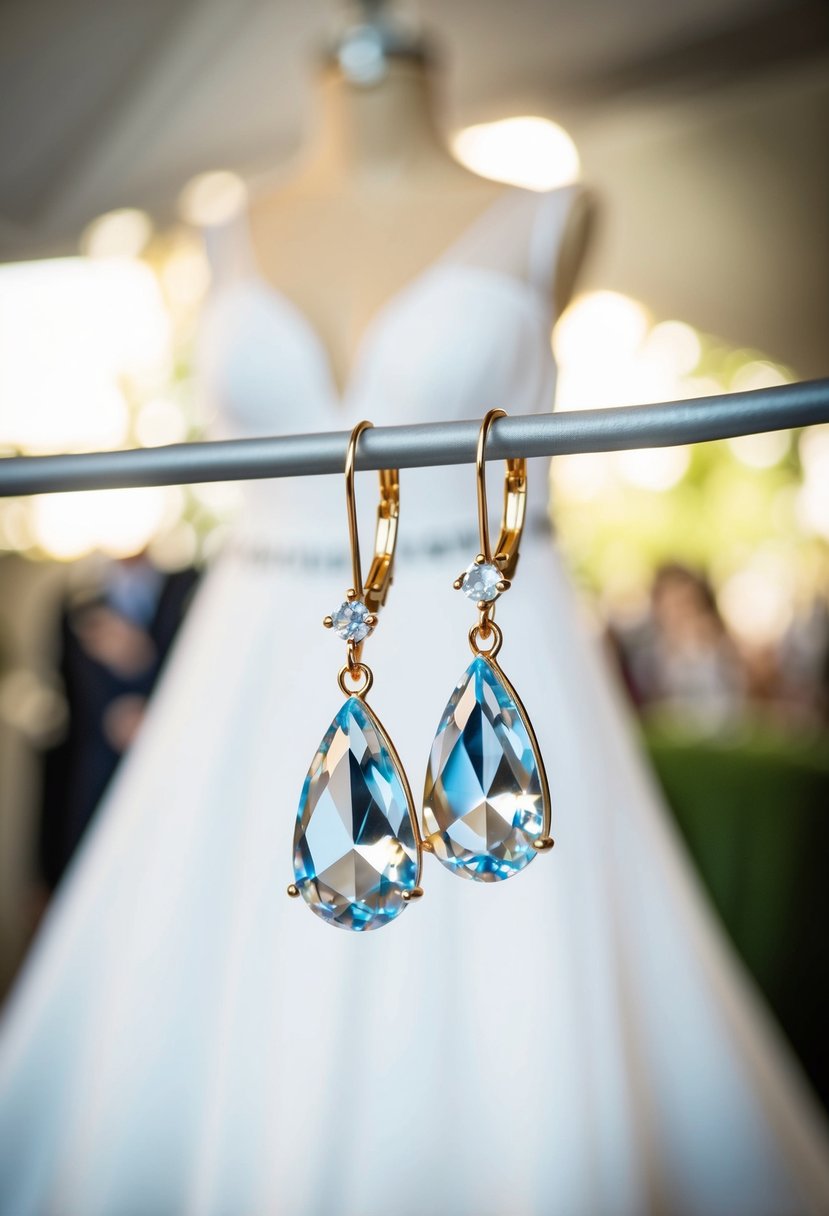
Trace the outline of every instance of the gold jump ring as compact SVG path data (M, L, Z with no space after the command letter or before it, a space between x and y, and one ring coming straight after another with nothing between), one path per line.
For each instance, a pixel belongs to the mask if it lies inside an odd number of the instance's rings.
M362 699L367 695L373 685L373 675L369 667L361 661L352 667L346 665L341 668L338 674L338 683L341 690L346 697L353 696ZM361 683L351 689L347 686L347 679L355 681L359 678Z
M501 648L503 637L502 631L496 623L490 620L485 630L481 624L474 624L469 631L469 643L473 653L478 656L493 658ZM485 649L480 646L479 639L495 635L491 646Z

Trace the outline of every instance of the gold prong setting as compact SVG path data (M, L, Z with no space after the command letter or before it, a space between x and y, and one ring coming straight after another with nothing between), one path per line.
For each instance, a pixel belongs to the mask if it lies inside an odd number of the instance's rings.
M482 554L478 554L472 563L453 581L453 587L457 590L461 590L469 599L474 601L479 610L483 611L510 587L510 581L504 577L498 557L488 562Z
M364 601L358 598L352 588L346 592L346 598L336 611L323 619L324 627L332 630L339 637L348 643L359 644L372 632L377 623L377 615L369 611Z

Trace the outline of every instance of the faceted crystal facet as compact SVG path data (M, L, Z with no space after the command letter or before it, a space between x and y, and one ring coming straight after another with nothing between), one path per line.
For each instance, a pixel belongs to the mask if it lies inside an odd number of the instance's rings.
M424 795L422 832L441 862L459 875L485 882L505 879L524 868L537 855L532 843L542 835L544 812L539 763L524 720L514 700L494 668L483 657L475 657L454 692L441 719L431 751Z
M368 608L364 603L358 600L343 602L331 617L333 628L337 635L347 641L361 642L372 632L372 625L368 623L366 618L370 615Z
M314 912L327 922L356 931L374 930L394 919L408 905L402 895L416 886L418 862L410 807L405 785L383 730L366 705L358 697L350 697L342 706L323 739L308 772L300 800L294 838L294 871L297 888Z
M501 571L492 563L477 563L473 562L463 576L461 587L465 595L470 599L476 602L480 601L491 602L499 596L497 585L503 578Z

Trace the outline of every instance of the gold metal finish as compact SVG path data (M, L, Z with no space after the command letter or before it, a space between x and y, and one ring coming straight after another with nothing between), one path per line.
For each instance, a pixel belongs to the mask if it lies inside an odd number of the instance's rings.
M472 626L469 632L469 643L474 655L493 661L501 647L503 638L502 630L490 619ZM493 634L493 644L487 648L482 648L478 640L487 638Z
M414 900L422 898L424 894L424 890L418 886L415 887L402 893L402 898L405 903Z
M506 472L503 513L498 540L493 554L489 533L486 487L486 444L490 428L495 420L506 416L504 409L492 409L484 416L479 433L476 460L479 531L481 553L475 559L476 563L494 563L502 571L507 584L514 575L518 563L520 543L525 519L527 484L526 461L523 457L506 459Z
M363 700L373 685L373 675L369 667L361 662L357 662L352 665L348 663L341 668L338 674L338 683L343 694L347 697L353 696ZM349 688L346 682L350 679L357 686Z
M358 599L365 603L370 613L376 613L386 600L392 580L399 514L399 474L397 469L381 470L379 474L380 492L375 533L374 555L365 582L362 577L354 484L354 472L356 452L360 436L374 424L365 420L355 426L350 436L347 449L345 467L346 499L352 560L353 588L347 592L347 600Z
M287 894L290 898L294 899L299 897L300 893L299 889L296 884L291 883L287 888Z

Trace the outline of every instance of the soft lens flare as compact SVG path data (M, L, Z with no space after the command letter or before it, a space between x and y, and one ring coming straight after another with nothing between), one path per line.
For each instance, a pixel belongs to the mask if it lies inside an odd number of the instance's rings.
M33 524L36 541L50 556L62 560L73 560L98 549L114 557L127 557L142 551L164 520L166 504L165 490L157 487L135 489L71 492L36 497L33 502Z
M784 430L736 437L729 439L728 444L736 458L742 463L752 468L763 469L775 466L784 458L788 451L792 432Z
M458 132L452 141L453 151L462 164L482 176L539 191L548 190L578 181L580 169L579 156L573 140L563 128L546 118L531 116L522 116L472 126Z
M690 448L682 446L623 451L616 455L617 466L623 479L635 487L655 492L664 492L674 487L682 478L690 465Z
M793 619L792 591L793 580L789 569L776 569L774 564L758 561L733 574L725 583L718 594L718 603L727 624L734 634L750 645L762 646L772 644L779 640Z
M141 254L149 241L153 231L152 221L146 212L131 208L125 208L103 214L88 225L81 238L81 250L87 257L98 258L124 257L135 258Z
M675 375L684 376L693 372L699 363L702 353L702 346L699 335L691 326L679 321L665 321L655 326L648 335L645 344L645 348L650 357L663 362Z
M244 208L247 198L247 189L242 179L235 173L223 169L199 175L190 180L182 191L179 200L180 213L184 221L196 227L210 227L228 222Z
M170 326L157 283L148 267L133 259L97 260L72 258L7 266L0 269L0 441L33 452L119 447L127 438L128 410L123 387L124 377L160 377L166 374L170 352Z
M554 352L563 367L599 362L608 363L615 357L628 357L640 347L648 330L649 322L648 313L639 302L622 294L610 291L596 291L579 297L562 315L556 326L554 336Z

